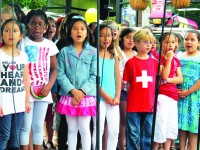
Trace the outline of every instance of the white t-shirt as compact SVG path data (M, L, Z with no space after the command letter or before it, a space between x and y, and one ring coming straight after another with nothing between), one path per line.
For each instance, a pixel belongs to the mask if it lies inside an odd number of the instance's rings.
M30 83L34 86L38 86L46 84L49 82L50 64L50 57L57 54L59 52L56 46L53 42L49 40L44 38L45 39L41 42L35 42L31 40L27 37L26 37L21 40L19 47L22 51L26 52L28 56L29 66ZM45 101L52 102L51 94L49 93L50 94L46 97L40 100L41 101ZM31 98L30 101L35 100Z
M16 57L13 57L13 58L2 51L2 49L0 49L0 105L2 106L4 115L11 114L15 113L14 106L15 103L15 108L17 113L26 111L25 110L25 89L23 80L24 68L28 63L28 58L26 54L24 52L20 51L20 55ZM12 94L13 91L13 95Z

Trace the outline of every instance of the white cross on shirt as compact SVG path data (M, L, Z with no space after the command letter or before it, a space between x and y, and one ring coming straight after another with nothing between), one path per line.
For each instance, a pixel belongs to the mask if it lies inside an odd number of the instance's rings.
M147 70L142 70L142 76L136 77L136 82L142 82L142 87L144 88L148 88L148 82L153 82L152 76L147 76Z

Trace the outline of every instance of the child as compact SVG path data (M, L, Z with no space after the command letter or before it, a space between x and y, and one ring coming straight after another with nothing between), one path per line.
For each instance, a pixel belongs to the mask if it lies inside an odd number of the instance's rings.
M122 79L125 64L129 59L136 55L136 53L137 52L133 51L134 44L133 40L133 36L135 31L133 28L128 28L126 27L125 29L124 27L120 33L119 38L119 45L122 50L122 53L123 59L119 61L120 75ZM120 130L118 140L118 146L120 150L124 150L125 142L125 137L126 119L126 105L127 89L126 87L122 87L120 98L120 103L119 107L120 109Z
M30 84L28 72L28 58L26 54L18 49L17 48L18 41L23 38L21 24L17 21L12 19L8 19L2 24L1 29L1 34L3 41L3 46L0 50L0 68L1 72L0 77L0 97L1 95L0 102L0 150L6 150L6 144L8 149L19 149L18 139L21 126L23 120L24 112L25 111L28 113L30 110L29 97L30 99Z
M11 18L16 19L17 19L17 17L15 13L12 9L12 7L8 6L1 9L1 24L3 24L3 22L4 22L8 19L13 19Z
M5 7L1 9L1 16L0 14L1 19L0 17L1 22L0 22L2 26L3 22L4 22L8 19L17 19L15 12L13 11L11 7L7 6L9 7ZM2 40L0 36L0 47L2 47Z
M184 46L186 50L187 51L182 53L177 57L179 58L182 65L182 72L184 80L183 81L181 89L179 92L180 99L178 103L178 113L179 137L180 149L182 150L186 148L186 143L188 139L189 145L189 149L194 150L197 148L198 128L199 123L200 99L200 53L197 49L200 44L200 33L195 30L191 30L187 32L187 33L184 40Z
M29 134L32 127L33 142L33 146L34 150L41 150L43 141L43 126L48 104L52 102L51 90L54 83L56 79L57 74L56 55L59 51L53 42L49 40L44 38L43 35L46 31L48 22L47 17L44 11L37 9L39 10L31 10L27 15L26 21L27 21L26 25L28 30L28 37L23 38L20 44L21 49L28 54L29 68L29 72L31 83L32 89L38 88L37 96L31 95L30 98L32 110L29 114L24 114L24 119L21 130L20 137L20 143L22 150L27 150L29 142ZM49 76L50 70L51 72L50 78ZM38 94L40 99L38 101Z
M156 37L154 36L153 38L152 45L151 49L149 53L150 56L156 58L158 57L156 46Z
M183 79L181 71L181 66L180 62L174 55L174 51L176 48L176 35L173 33L166 32L163 36L163 42L161 36L159 40L160 44L162 41L162 49L161 62L160 69L161 79L160 83L158 99L157 104L156 121L155 125L154 150L158 150L159 144L160 143L164 143L164 149L169 150L171 145L171 139L176 139L178 134L178 112L177 108L178 94L178 90L176 85L182 83Z
M55 107L57 100L57 81L56 81L53 86L51 90L52 95L53 103L49 104L47 109L46 118L45 116L44 131L44 146L46 149L51 148L55 148L54 145L57 146L57 140L52 138L54 133L53 129L54 127L53 124L54 114L56 117L55 113L57 112L53 112L53 107L55 111ZM48 17L48 29L46 34L46 38L54 42L56 41L55 35L56 33L56 24L55 20L51 17ZM55 132L55 136L57 133L58 132ZM52 129L52 125L53 127ZM51 72L50 73L51 75Z
M134 35L133 40L136 47L138 51L137 55L132 58L128 60L125 66L123 77L123 83L128 86L127 102L127 106L126 110L127 112L126 117L127 121L126 122L126 148L129 150L138 150L140 146L140 148L144 150L150 150L151 141L152 123L153 115L152 110L153 112L154 101L156 76L158 63L157 60L149 56L148 54L151 49L153 38L153 34L144 29L137 31Z
M76 149L77 141L77 137L78 129L80 133L82 141L82 150L90 150L91 146L90 121L92 116L96 116L96 89L97 57L97 53L96 48L92 47L88 42L90 37L89 34L90 30L85 20L82 16L73 16L71 21L67 29L67 47L62 48L58 56L58 75L57 80L60 87L59 95L61 95L61 97L56 108L58 113L65 114L68 127L68 149L72 150Z
M121 87L121 82L119 69L118 60L114 53L113 35L111 27L106 25L107 24L101 24L100 27L100 36L98 39L97 34L97 30L95 30L94 35L96 39L95 41L99 40L100 46L100 60L99 64L100 68L100 96L101 94L100 103L100 135L100 150L102 149L102 135L103 137L105 119L107 120L108 128L108 141L106 147L109 150L115 150L117 145L119 128L119 103ZM97 148L96 147L96 117L94 117L93 120L94 124L93 137L93 149Z
M68 132L67 128L67 124L65 114L61 115L59 114L61 113L56 113L57 120L56 118L54 119L56 119L54 123L55 126L58 130L58 134L59 136L57 137L58 141L58 149L67 149L67 132ZM77 13L69 13L63 18L58 30L59 30L58 36L59 35L60 35L60 39L57 41L56 45L59 50L60 50L64 47L68 45L67 42L68 39L66 38L67 34L67 28L73 19L71 18L74 16L82 16L81 14ZM78 133L77 146L78 149L80 146L80 133ZM56 139L56 133L53 138ZM58 89L60 88L58 84ZM58 94L58 100L59 98L60 94L59 96ZM57 115L58 114L60 115Z
M119 28L116 22L112 20L105 20L100 24L106 24L110 26L112 30L114 45L114 52L117 58L118 57L120 61L123 58L121 52L121 50L119 46L119 39L118 41L119 33ZM108 128L107 121L105 121L105 124L103 138L103 145L102 149L104 150L110 150L108 149L107 149L108 133Z

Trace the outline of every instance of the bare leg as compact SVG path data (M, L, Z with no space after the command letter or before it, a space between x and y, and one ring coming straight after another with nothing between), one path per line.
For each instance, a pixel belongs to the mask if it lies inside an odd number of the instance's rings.
M43 136L45 145L48 141L48 135L47 131L46 122L44 122L44 134L43 132L44 135Z
M46 122L46 128L47 138L48 136L47 142L52 142L53 134L53 128L52 130L53 124L53 111L52 113L53 104L49 104L48 107L45 120Z
M42 145L33 145L34 150L42 150Z
M125 136L126 122L126 101L122 101L121 99L120 104L120 128L118 142L119 150L124 150L125 140Z
M21 150L30 150L29 147L29 145L22 145L20 146ZM33 149L32 148L32 150L33 150Z
M186 146L187 136L187 131L179 130L179 140L180 150L185 150Z
M29 141L28 150L33 150L32 135L32 128L31 130L29 138ZM25 150L26 150L26 149L25 148Z
M197 144L198 134L189 132L189 137L188 138L189 142L188 140L189 144L189 150L196 150L197 146Z
M58 147L58 134L57 130L54 130L53 135L53 139L52 139L54 147Z
M175 142L172 138L171 141L171 147L175 147Z
M171 139L167 139L165 143L164 144L164 150L170 150L171 143Z
M154 142L154 146L153 150L158 150L159 146L160 143L158 143Z

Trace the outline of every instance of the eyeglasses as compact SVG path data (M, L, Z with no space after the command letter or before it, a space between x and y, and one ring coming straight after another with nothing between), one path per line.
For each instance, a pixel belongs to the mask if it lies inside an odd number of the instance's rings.
M42 22L38 23L36 23L33 22L28 24L31 28L36 28L37 27L41 28L46 26L46 24Z
M142 44L147 45L152 45L153 43L154 42L146 41L140 41Z
M112 30L119 30L119 27L117 26L110 26Z

